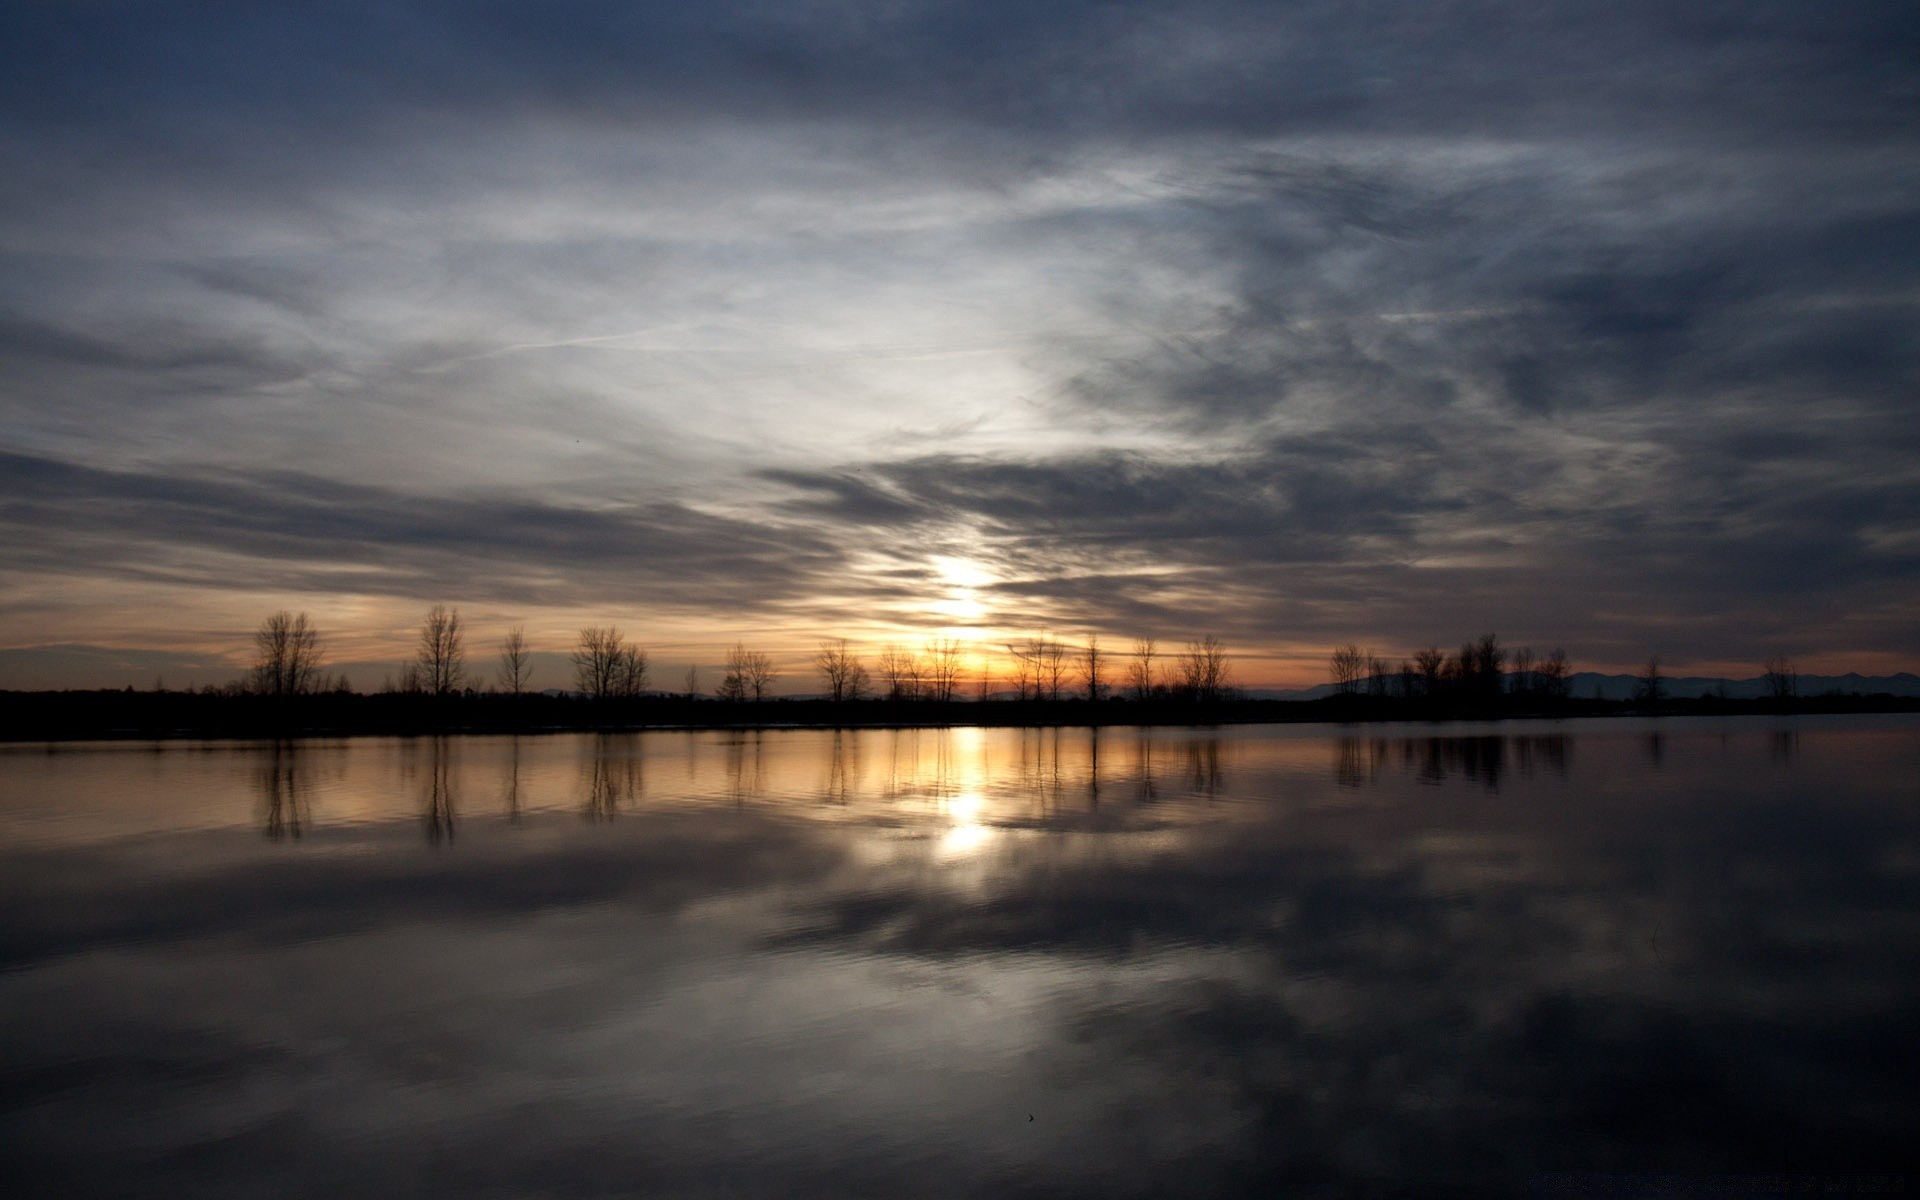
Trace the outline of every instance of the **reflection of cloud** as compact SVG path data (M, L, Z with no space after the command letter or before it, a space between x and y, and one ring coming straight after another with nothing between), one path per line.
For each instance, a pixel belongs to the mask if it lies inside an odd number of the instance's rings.
M477 815L461 824L460 854L425 853L410 796L387 772L411 764L428 787L429 743L305 748L309 758L365 757L383 771L347 777L388 797L390 821L330 824L298 846L262 846L250 802L271 748L231 751L229 824L187 833L53 845L8 842L0 872L1 1148L11 1162L106 1193L128 1178L187 1193L269 1176L301 1194L337 1194L341 1177L433 1178L463 1191L596 1191L612 1173L653 1193L699 1193L721 1178L758 1193L792 1185L829 1193L1261 1194L1514 1191L1527 1176L1568 1166L1713 1170L1791 1150L1795 1169L1877 1169L1900 1160L1920 1098L1910 1074L1913 929L1920 879L1910 867L1911 816L1884 784L1913 757L1901 738L1803 735L1802 760L1834 765L1823 772L1728 770L1772 753L1768 738L1672 735L1656 773L1637 735L1587 727L1565 773L1525 779L1509 744L1499 793L1454 767L1436 787L1390 742L1360 804L1327 766L1338 744L1310 734L1160 730L1127 734L1174 784L1186 778L1188 744L1219 748L1221 795L1156 800L1160 826L1099 828L1074 811L1017 814L1022 834L996 839L989 871L946 870L938 833L993 821L1033 761L1014 731L920 732L922 781L938 780L936 740L965 748L962 786L898 792L877 750L845 810L817 803L831 733L769 734L758 802L733 806L734 781L600 825L578 822L575 764L647 750L654 794L679 793L671 744L726 762L732 746L716 735L542 739L528 744L529 816L512 834ZM489 754L503 781L517 770L511 742L478 738L462 746L463 779ZM1054 758L1066 774L1091 753L1089 734L1067 731ZM1122 754L1100 814L1137 801ZM391 1137L396 1111L432 1138Z

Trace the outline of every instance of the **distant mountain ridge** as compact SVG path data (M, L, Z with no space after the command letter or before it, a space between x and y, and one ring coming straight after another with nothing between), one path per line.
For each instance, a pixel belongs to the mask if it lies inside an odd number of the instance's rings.
M1907 671L1885 676L1865 676L1852 672L1839 676L1803 674L1798 677L1797 695L1808 697L1831 693L1868 695L1884 693L1901 697L1920 697L1920 676ZM1765 676L1736 680L1714 677L1679 676L1662 678L1663 695L1669 698L1689 698L1724 695L1733 699L1753 699L1767 696ZM1594 672L1575 672L1570 678L1571 696L1581 699L1629 700L1639 695L1640 678L1629 674L1606 675ZM1328 683L1302 689L1281 690L1263 689L1248 692L1254 698L1314 701L1336 693L1335 685ZM1508 672L1509 685L1515 676Z

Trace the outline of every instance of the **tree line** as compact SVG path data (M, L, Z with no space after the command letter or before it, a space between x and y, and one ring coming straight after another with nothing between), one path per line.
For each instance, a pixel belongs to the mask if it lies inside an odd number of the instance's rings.
M1512 651L1501 645L1497 634L1486 633L1449 653L1434 644L1416 650L1393 665L1351 641L1334 648L1329 657L1330 676L1338 696L1436 703L1464 701L1484 706L1505 699L1554 703L1570 701L1572 666L1563 648L1540 653L1528 645ZM1798 673L1791 659L1776 655L1764 660L1761 676L1764 698L1778 703L1798 697ZM1656 708L1666 697L1666 679L1659 656L1649 657L1637 673L1635 703Z
M1131 700L1137 702L1214 702L1239 698L1230 655L1221 639L1210 634L1163 653L1154 637L1135 639L1126 651L1109 651L1095 634L1078 644L1044 634L1007 643L1001 679L982 661L974 681L975 699L1006 697L1022 702ZM1351 641L1332 648L1327 664L1336 697L1482 708L1518 702L1556 703L1571 699L1572 665L1564 649L1507 648L1490 632L1447 651L1436 645L1421 646L1393 663ZM955 638L939 637L918 648L886 643L870 659L846 638L823 639L808 661L825 699L952 702L962 697L967 647ZM492 689L516 697L532 690L531 652L522 625L509 628L496 647L491 671L476 671L468 663L466 629L458 609L435 604L421 622L414 654L381 691L440 697ZM254 635L255 662L242 689L266 697L350 691L344 676L328 678L320 635L306 614L279 611L264 620ZM582 627L569 656L574 692L592 701L631 700L650 693L651 655L614 625ZM764 702L781 674L770 655L738 641L728 652L713 698L732 702ZM1784 701L1797 696L1798 674L1789 658L1775 655L1762 665L1767 697ZM1664 697L1664 676L1656 656L1639 673L1639 701L1656 706ZM703 696L697 667L689 667L679 697Z
M1532 697L1544 700L1563 700L1570 696L1571 665L1565 651L1557 647L1547 653L1537 653L1529 646L1511 652L1501 645L1497 634L1489 633L1463 643L1451 654L1436 645L1420 647L1394 665L1351 642L1335 647L1329 657L1330 676L1337 695L1361 695L1412 701L1458 699L1487 702L1503 695Z
M975 678L976 699L1006 695L1019 701L1108 700L1121 693L1138 702L1157 699L1216 701L1235 697L1230 657L1223 641L1212 634L1186 643L1183 650L1164 655L1153 638L1138 639L1123 657L1108 652L1095 634L1081 646L1047 635L1005 644L1009 672L1003 680L982 662ZM939 636L918 649L889 642L869 659L846 638L823 639L809 661L827 699L837 702L871 699L949 703L961 698L966 675L966 645L956 639ZM510 628L499 643L491 678L469 666L465 625L457 609L435 604L422 620L414 655L383 683L381 692L442 697L482 690L490 684L515 697L531 690L531 654L522 625ZM280 611L266 618L254 635L255 662L242 689L266 697L350 690L344 677L328 678L320 636L306 613ZM613 626L582 627L569 657L574 691L591 700L633 699L649 692L651 654ZM722 678L711 694L724 702L764 701L781 675L770 655L740 642L727 652ZM698 666L688 668L681 697L701 695Z

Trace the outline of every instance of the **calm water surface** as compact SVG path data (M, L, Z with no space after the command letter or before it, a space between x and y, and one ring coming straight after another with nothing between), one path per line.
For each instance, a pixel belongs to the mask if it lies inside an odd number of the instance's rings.
M0 1192L11 1195L1516 1195L1658 1172L1872 1182L1909 1169L1920 1091L1920 721L1883 719L1131 730L788 731L0 748Z

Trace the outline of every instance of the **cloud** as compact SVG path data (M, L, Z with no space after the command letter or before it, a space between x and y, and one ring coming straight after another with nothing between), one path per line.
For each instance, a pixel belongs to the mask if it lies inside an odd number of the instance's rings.
M681 12L579 2L523 13L419 3L184 17L161 6L9 8L0 113L0 449L113 476L58 486L9 537L27 563L62 559L51 531L80 539L103 574L217 582L223 573L329 590L364 575L391 594L458 583L468 554L514 596L610 595L629 577L670 606L755 610L761 578L825 621L836 604L907 612L927 552L990 560L1007 623L1108 628L1191 619L1247 637L1454 637L1416 624L1519 627L1611 657L1668 623L1672 658L1914 651L1903 587L1917 530L1911 400L1920 378L1920 198L1914 184L1920 21L1906 4L1768 4L1731 19L1654 4L1446 4L1390 14L1331 4L716 6ZM136 477L156 493L137 540L116 537L82 493L121 494ZM222 555L218 568L159 560L171 544ZM1718 609L1745 633L1702 633L1694 616ZM625 574L593 565L621 544ZM1564 634L1543 616L1572 604Z
M669 502L638 500L592 508L543 504L510 494L434 495L341 483L294 471L209 470L197 476L96 470L50 459L4 455L4 517L0 527L12 571L88 572L216 587L301 589L412 596L447 592L524 603L603 603L644 594L652 604L705 606L719 600L744 613L808 589L816 574L838 566L842 554L819 530L770 527Z

